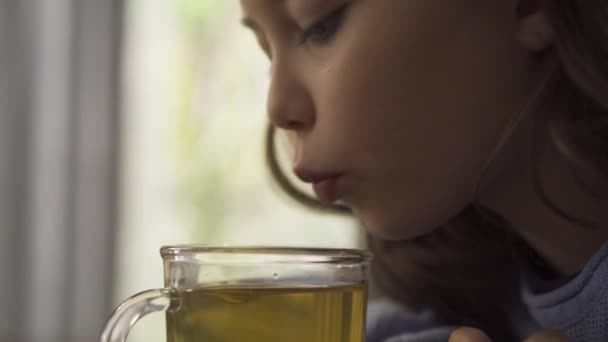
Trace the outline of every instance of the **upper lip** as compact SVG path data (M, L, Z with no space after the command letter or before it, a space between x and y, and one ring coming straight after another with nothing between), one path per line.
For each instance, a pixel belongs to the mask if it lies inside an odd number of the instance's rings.
M303 168L298 167L294 169L294 172L298 178L304 182L309 183L317 183L340 176L340 173L334 172L322 172L310 170Z

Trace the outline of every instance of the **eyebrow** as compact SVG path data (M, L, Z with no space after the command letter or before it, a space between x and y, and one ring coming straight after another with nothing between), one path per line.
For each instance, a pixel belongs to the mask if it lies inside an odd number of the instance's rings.
M262 49L269 58L270 59L272 59L269 47L265 40L260 38L260 35L264 34L261 32L263 32L260 27L256 21L248 17L245 17L241 19L241 23L246 27L250 29L255 33L258 38L258 41Z
M259 32L263 32L260 24L256 21L248 16L244 16L241 20L242 25L254 31ZM279 8L283 11L286 9L293 0L266 0L270 3L267 5L274 9Z
M259 31L260 28L257 22L254 20L248 17L245 17L241 19L241 21L242 25L254 31Z

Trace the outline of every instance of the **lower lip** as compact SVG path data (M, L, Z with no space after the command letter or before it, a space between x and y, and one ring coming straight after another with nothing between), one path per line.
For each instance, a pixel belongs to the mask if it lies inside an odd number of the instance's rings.
M313 187L315 193L319 201L323 203L330 204L336 202L337 198L337 184L338 176L329 178L314 184Z

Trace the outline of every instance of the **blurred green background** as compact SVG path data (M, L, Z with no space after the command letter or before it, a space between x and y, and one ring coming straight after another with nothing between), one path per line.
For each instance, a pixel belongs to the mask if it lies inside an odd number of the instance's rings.
M264 165L263 144L265 124L265 95L269 80L269 63L258 47L253 35L240 25L239 1L211 0L129 0L127 10L123 55L124 115L122 126L121 212L117 262L116 303L129 295L144 289L162 286L162 269L158 249L162 244L195 243L217 245L277 245L333 247L352 247L361 244L361 236L350 219L325 215L309 211L295 204L277 191ZM164 317L151 315L135 327L129 341L152 342L164 340Z

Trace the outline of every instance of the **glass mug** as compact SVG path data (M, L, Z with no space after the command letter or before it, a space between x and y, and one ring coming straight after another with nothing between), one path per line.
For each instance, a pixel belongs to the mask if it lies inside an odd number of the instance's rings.
M365 338L368 269L371 256L369 252L362 250L290 248L220 248L197 246L176 246L160 248L164 264L164 278L165 288L145 291L126 300L114 311L102 333L100 342L125 342L130 328L140 319L151 312L166 312L167 342L362 342Z

